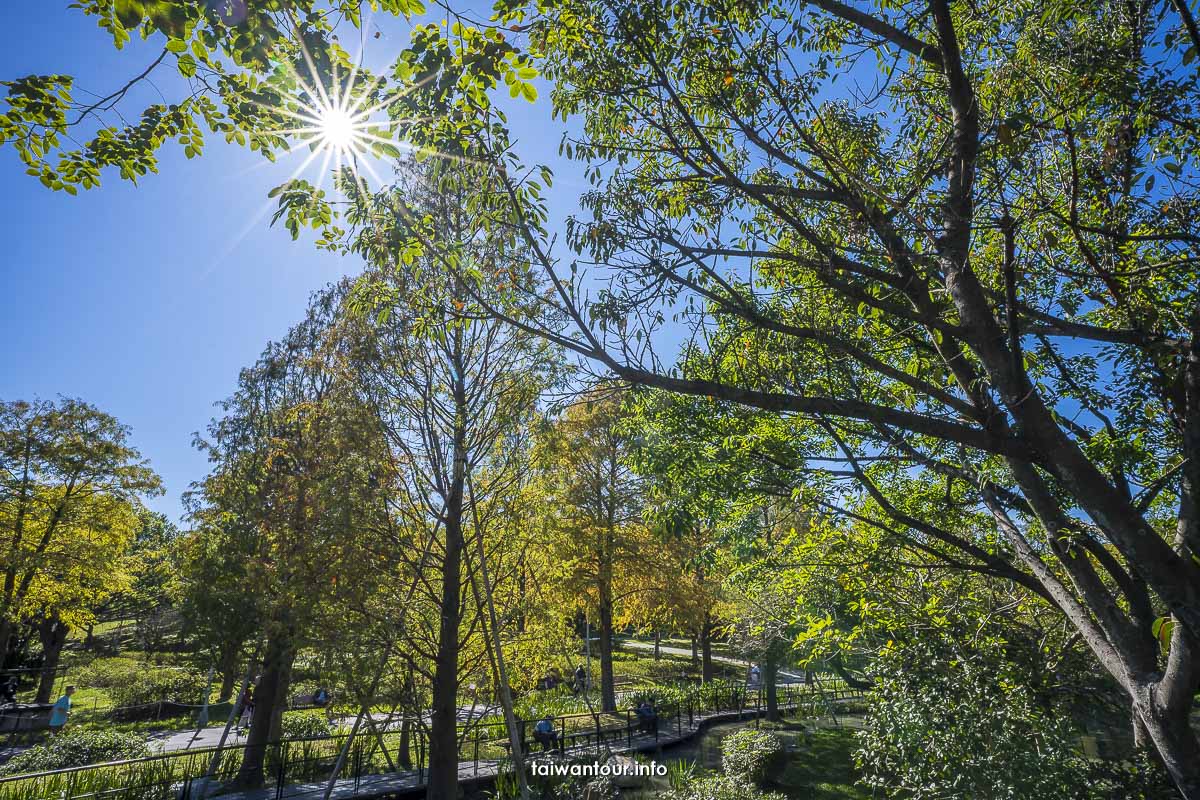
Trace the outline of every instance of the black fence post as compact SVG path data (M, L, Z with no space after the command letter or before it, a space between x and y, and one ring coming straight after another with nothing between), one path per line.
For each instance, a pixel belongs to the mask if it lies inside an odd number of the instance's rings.
M286 776L286 759L288 755L286 746L277 743L275 747L276 749L277 762L276 789L275 795L277 800L282 797Z

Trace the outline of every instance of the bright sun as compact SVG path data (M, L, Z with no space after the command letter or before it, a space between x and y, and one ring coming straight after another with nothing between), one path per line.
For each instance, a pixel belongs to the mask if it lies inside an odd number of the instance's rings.
M340 150L354 150L358 139L358 133L355 119L347 110L335 107L330 107L320 110L318 132L323 144L328 147Z
M293 107L274 110L293 121L294 127L272 131L279 136L294 137L289 153L302 146L310 151L293 173L293 180L318 159L323 159L319 169L323 175L332 162L334 174L340 174L346 166L356 175L360 168L378 180L367 158L360 161L359 156L369 154L375 144L395 146L395 142L387 131L397 123L387 119L375 120L400 95L378 98L380 79L359 83L360 73L355 65L346 80L340 80L335 69L331 86L316 80L310 83L293 71L298 90ZM304 54L311 75L315 75L316 70L305 49Z

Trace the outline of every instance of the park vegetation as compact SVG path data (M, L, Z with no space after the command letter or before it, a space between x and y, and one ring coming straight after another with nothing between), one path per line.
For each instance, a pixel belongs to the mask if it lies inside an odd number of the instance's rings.
M771 717L781 671L822 670L870 691L857 765L865 784L894 797L1200 797L1200 746L1194 712L1200 680L1200 210L1198 186L1200 30L1186 0L871 3L499 0L489 20L450 5L428 20L418 0L378 0L369 6L411 24L411 41L380 74L367 74L338 43L337 29L362 25L361 2L81 1L119 48L136 35L162 49L145 73L174 69L188 90L130 123L109 115L127 93L78 102L70 75L11 79L0 137L50 189L95 189L108 169L131 181L157 170L157 151L174 140L196 157L213 134L271 157L298 143L295 115L347 95L386 121L355 142L384 172L338 168L331 193L300 177L274 189L278 224L362 264L361 274L315 294L303 320L251 364L199 443L212 468L189 492L189 530L175 533L137 504L159 485L116 421L79 400L4 405L0 642L8 659L33 650L51 667L68 628L90 624L104 603L178 612L178 640L220 671L220 698L255 678L258 703L236 781L256 786L301 671L335 686L357 733L380 704L402 712L428 740L428 798L450 800L458 794L458 709L483 697L498 706L516 754L518 707L555 669L567 676L596 639L598 715L615 711L619 634L685 637L705 682L716 680L715 649L762 665ZM560 147L588 181L575 214L559 220L547 198L554 172L510 134L507 100L547 103L569 125ZM727 776L678 796L733 796L756 781ZM1092 754L1080 735L1121 729L1127 744ZM764 761L771 742L746 736L733 760Z

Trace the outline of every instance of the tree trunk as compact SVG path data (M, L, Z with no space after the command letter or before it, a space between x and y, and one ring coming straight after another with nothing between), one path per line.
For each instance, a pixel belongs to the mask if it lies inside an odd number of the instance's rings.
M1130 683L1135 718L1140 718L1147 734L1168 773L1183 797L1189 800L1200 800L1200 739L1190 724L1190 715L1200 683L1200 640L1176 620L1165 670L1152 682Z
M467 471L467 448L468 410L466 374L463 364L463 332L456 327L452 346L454 410L452 433L452 462L449 476L445 478L444 557L442 563L439 636L435 658L429 733L429 764L426 793L427 800L456 800L458 792L458 758L457 721L459 678L459 631L461 620L462 563L465 540L463 528Z
M518 572L518 597L525 598L527 590L527 569L525 563L524 554L522 554L519 561ZM527 624L526 611L523 602L520 607L515 626L515 633L520 634L525 633Z
M691 656L691 662L693 667L697 667L699 665L698 642L696 633L693 631L690 638Z
M405 672L405 676L403 685L401 706L403 717L401 724L397 758L398 765L404 769L411 769L413 765L411 755L411 737L412 725L410 719L410 714L420 712L416 707L411 667L407 667Z
M1143 721L1135 706L1131 713L1134 744L1135 749L1153 752L1154 747L1154 743Z
M462 500L460 492L454 508L447 510L446 543L442 574L440 627L432 691L432 703L429 740L429 768L426 796L428 800L455 800L458 789L457 710L461 579L461 562L464 543L462 528Z
M6 618L0 618L0 668L9 668L12 666L9 662L10 648L10 643L15 627L12 621Z
M95 643L94 632L95 627L94 623L90 623L87 628L84 644L84 648L88 650L92 649Z
M766 719L777 722L780 718L778 704L777 687L778 665L774 660L766 660L762 665L762 678L765 683L766 693Z
M264 781L264 765L272 730L283 709L278 707L286 704L287 681L290 676L290 664L294 656L290 633L280 633L271 636L267 644L261 678L255 688L254 698L255 702L241 766L236 781L238 786L247 788L261 786Z
M701 631L701 645L702 683L709 683L713 681L714 677L714 672L711 649L712 622L710 613L706 612L703 625Z
M661 649L660 647L661 635L660 631L656 629L654 632L654 642L653 659L656 661L660 660L661 656Z
M413 765L411 754L410 737L411 739L411 722L407 717L402 720L401 724L397 757L397 763L400 768L407 770L412 769Z
M66 640L69 627L55 616L41 620L38 626L38 633L43 649L43 656L39 684L34 702L39 703L50 703L54 688L61 652Z
M239 677L238 660L240 644L229 644L222 645L219 651L218 664L218 669L221 676L221 682L217 699L217 703L223 703L232 699L233 692Z
M601 708L603 712L612 712L616 710L613 664L613 607L611 579L601 581L600 592L599 614L600 632L599 638L601 677Z
M1143 708L1140 717L1154 748L1183 798L1187 800L1200 800L1200 743L1195 732L1189 725L1190 702L1172 710L1155 709L1147 711Z
M289 695L293 672L296 651L293 647L288 652L281 666L279 676L276 682L275 698L271 712L268 738L268 742L278 742L283 738L282 731L282 716L289 706Z

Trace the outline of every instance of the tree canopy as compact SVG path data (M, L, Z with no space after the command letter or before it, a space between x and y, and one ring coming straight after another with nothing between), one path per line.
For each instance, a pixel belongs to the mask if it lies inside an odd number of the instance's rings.
M1200 744L1187 719L1200 681L1200 287L1197 184L1199 30L1186 2L862 2L502 0L486 22L448 8L446 22L414 24L410 45L382 75L359 74L332 36L336 23L360 24L357 2L255 4L92 0L81 5L122 45L132 33L164 42L157 64L171 60L195 90L177 104L151 107L135 126L93 122L122 99L121 90L94 105L74 103L64 75L12 80L0 135L51 188L93 187L108 166L132 180L155 167L155 151L171 139L198 153L203 128L270 154L304 138L293 117L322 94L354 93L387 120L373 141L384 158L408 147L430 163L435 180L453 182L466 162L477 176L460 205L495 246L485 259L441 228L418 193L368 190L363 176L339 176L345 204L301 179L278 188L278 216L296 236L303 224L320 230L322 245L393 264L441 270L456 292L440 304L450 319L490 317L577 355L621 381L671 394L665 414L711 416L696 432L697 453L718 452L732 468L724 473L703 458L659 465L725 490L744 483L820 507L846 529L885 540L952 570L1003 581L1060 614L1124 694L1141 743L1157 750L1185 797L1200 796ZM542 191L554 176L514 142L494 90L534 101L538 74L550 85L554 113L577 122L560 147L580 163L589 184L559 241ZM84 123L100 130L80 149L62 149L67 132ZM371 7L406 17L424 10L415 2L372 2Z

